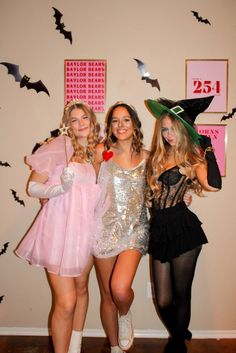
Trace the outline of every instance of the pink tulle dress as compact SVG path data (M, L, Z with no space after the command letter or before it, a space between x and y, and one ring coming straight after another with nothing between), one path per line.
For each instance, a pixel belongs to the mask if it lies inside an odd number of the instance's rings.
M30 264L46 268L48 272L64 276L75 277L81 274L87 263L90 255L93 242L94 228L94 211L100 195L100 187L96 183L96 175L93 166L89 163L78 163L70 162L69 165L73 169L75 176L72 186L65 194L52 198L45 204L39 212L30 228L21 242L15 250L16 255L28 261ZM65 150L65 137L68 157L69 161L73 153L70 137L60 136L53 140L48 144L42 146L32 155L26 158L27 163L31 166L32 170L39 172L45 172L49 175L48 185L59 184L62 171L66 165Z

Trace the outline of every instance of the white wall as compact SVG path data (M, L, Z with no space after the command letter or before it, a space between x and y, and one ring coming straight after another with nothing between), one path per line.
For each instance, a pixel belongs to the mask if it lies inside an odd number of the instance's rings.
M0 167L1 210L0 249L5 242L10 242L7 252L0 256L0 271L1 275L0 296L4 295L0 308L0 332L38 332L46 330L51 302L50 292L44 271L38 268L33 268L15 256L13 251L31 223L39 207L38 202L26 196L25 186L29 171L23 160L24 156L30 153L36 141L41 141L48 136L49 131L58 127L64 104L64 59L107 59L107 89L106 102L107 108L117 100L124 100L136 106L142 121L145 143L149 147L154 121L142 103L145 98L156 98L160 93L141 79L133 58L144 60L152 77L158 77L161 87L161 95L173 99L185 98L185 59L229 59L229 77L228 110L236 106L236 24L235 20L236 4L234 0L182 0L177 1L149 0L140 3L134 0L62 1L0 0L0 61L18 64L22 74L28 74L32 81L42 80L50 92L50 98L44 93L37 94L34 90L21 89L4 67L0 64L0 78L1 96L0 100L1 144L0 160L9 162L12 168ZM235 335L236 329L235 301L236 295L236 261L235 257L236 241L235 233L236 223L234 200L236 196L235 181L236 117L227 121L227 166L226 175L223 179L223 189L220 193L210 194L204 199L194 198L191 208L199 215L210 242L204 247L198 263L193 291L191 328L197 333L212 335ZM136 298L132 308L136 334L153 335L162 333L163 327L155 312L151 299L147 299L146 288L149 280L148 259L147 255L140 265L134 284ZM101 329L99 314L99 294L94 272L90 284L91 297L86 329L94 332ZM52 6L60 10L67 30L71 30L73 35L73 46L55 29ZM198 123L220 123L221 114L201 114ZM211 21L211 26L198 22L191 13L193 9ZM25 202L25 208L14 201L9 189L14 189ZM105 114L99 113L98 118L102 122Z

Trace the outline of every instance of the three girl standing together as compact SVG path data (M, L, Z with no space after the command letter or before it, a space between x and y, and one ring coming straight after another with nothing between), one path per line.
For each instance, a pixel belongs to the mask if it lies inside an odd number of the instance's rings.
M133 343L133 330L130 309L134 296L131 286L141 257L148 251L148 224L145 203L146 195L146 162L149 156L142 143L141 123L134 108L120 101L110 108L106 120L106 136L103 144L97 144L97 132L95 116L88 106L74 101L65 110L64 122L69 128L69 138L60 136L41 148L27 160L34 171L31 176L28 191L34 197L49 198L48 202L42 209L34 224L16 251L17 254L32 263L46 268L55 300L55 306L52 319L52 334L55 353L80 352L81 337L87 309L88 299L87 284L92 261L88 254L93 253L95 257L95 264L101 295L101 316L104 329L109 339L112 353L128 350ZM207 165L196 147L198 143L188 131L181 118L173 118L168 106L161 112L168 113L168 119L161 119L148 167L148 180L152 193L151 197L154 211L162 200L167 178L159 177L173 167L173 178L171 186L179 182L179 171L185 169L184 186L176 202L172 205L162 204L161 208L169 208L179 203L183 206L183 195L189 187L199 191L200 186L211 191L217 190L207 184ZM172 262L186 253L190 258L194 257L189 281L187 309L190 309L190 294L195 262L201 246L206 240L198 222L195 232L195 238L191 245L179 247L173 253L172 244L164 239L172 237L162 232L159 240L158 221L159 216L151 218L151 238L149 251L153 257L153 269L157 303L164 301L164 308L174 306L174 313L170 315L174 322L179 315L174 316L179 307L172 275ZM181 328L171 330L160 309L163 321L170 333L171 339L167 349L183 348L191 311ZM74 272L65 272L54 264L55 260L65 257L68 268L73 268L78 260L82 265ZM70 162L68 168L63 169L65 162L62 157L62 139L66 139ZM155 243L164 245L166 258L159 258L155 249ZM180 260L182 265L180 270L184 273L188 271L188 264ZM185 153L179 153L183 135L185 140ZM40 261L46 253L49 257L48 263ZM98 182L96 185L93 165L98 173ZM53 169L49 168L49 155L53 161ZM168 299L165 298L165 288L169 288ZM154 108L154 115L159 118L160 114ZM184 226L182 230L185 234L189 230ZM181 124L176 125L174 120L180 120ZM186 242L186 236L182 236L182 242ZM36 252L39 260L34 260ZM174 138L167 137L173 133ZM174 233L173 238L180 237ZM149 108L152 112L151 100ZM162 254L164 250L156 250ZM154 106L159 102L153 101ZM57 233L58 238L52 237ZM162 125L167 121L167 126ZM58 208L61 203L63 208ZM61 244L57 245L60 238Z

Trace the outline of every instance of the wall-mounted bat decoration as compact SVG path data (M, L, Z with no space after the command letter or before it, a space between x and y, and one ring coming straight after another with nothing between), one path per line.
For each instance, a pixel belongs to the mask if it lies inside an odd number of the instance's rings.
M0 161L0 166L8 167L12 167L11 166L7 161L5 162Z
M197 22L200 22L211 25L211 24L208 19L202 19L204 18L200 16L198 12L194 11L190 11L192 12L194 17L199 21Z
M233 117L236 112L236 108L233 108L231 113L227 114L229 115L224 115L221 119L221 121L224 121L228 119L233 118Z
M32 154L40 147L44 144L48 143L50 140L60 135L60 129L56 129L52 131L50 131L50 133L51 137L47 138L43 141L41 142L37 142L34 146L32 152Z
M9 242L6 243L2 245L4 246L0 249L0 256L6 253L7 247L8 249Z
M25 87L28 89L33 89L38 93L42 91L43 92L44 92L50 96L50 95L46 87L41 80L39 80L35 82L30 82L30 77L26 75L22 76L20 73L19 69L19 65L11 64L13 63L4 62L0 62L0 64L4 65L8 70L8 74L10 74L14 76L16 82L20 82L20 87Z
M24 206L25 206L25 205L24 201L17 196L17 192L15 190L11 189L10 190L14 198L14 200Z
M65 39L68 39L72 45L72 35L71 31L67 31L64 29L65 27L64 23L61 22L61 19L63 15L61 12L54 7L52 7L54 11L54 16L56 20L55 22L56 26L56 30L57 30L64 35Z
M147 72L146 68L144 63L138 59L134 59L136 58L133 59L137 62L138 71L139 70L141 74L141 79L146 81L146 82L151 84L152 87L156 87L160 92L160 87L159 83L157 79L151 79L150 76L149 72Z

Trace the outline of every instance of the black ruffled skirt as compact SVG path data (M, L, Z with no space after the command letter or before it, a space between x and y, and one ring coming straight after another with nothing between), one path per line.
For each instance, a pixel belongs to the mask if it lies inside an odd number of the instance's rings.
M166 262L192 249L208 242L207 238L201 226L202 223L194 213L190 211L184 202L180 202L176 206L160 210L152 209L152 214L150 228L150 235L149 248L148 252L152 255L154 259L160 260L162 262Z

